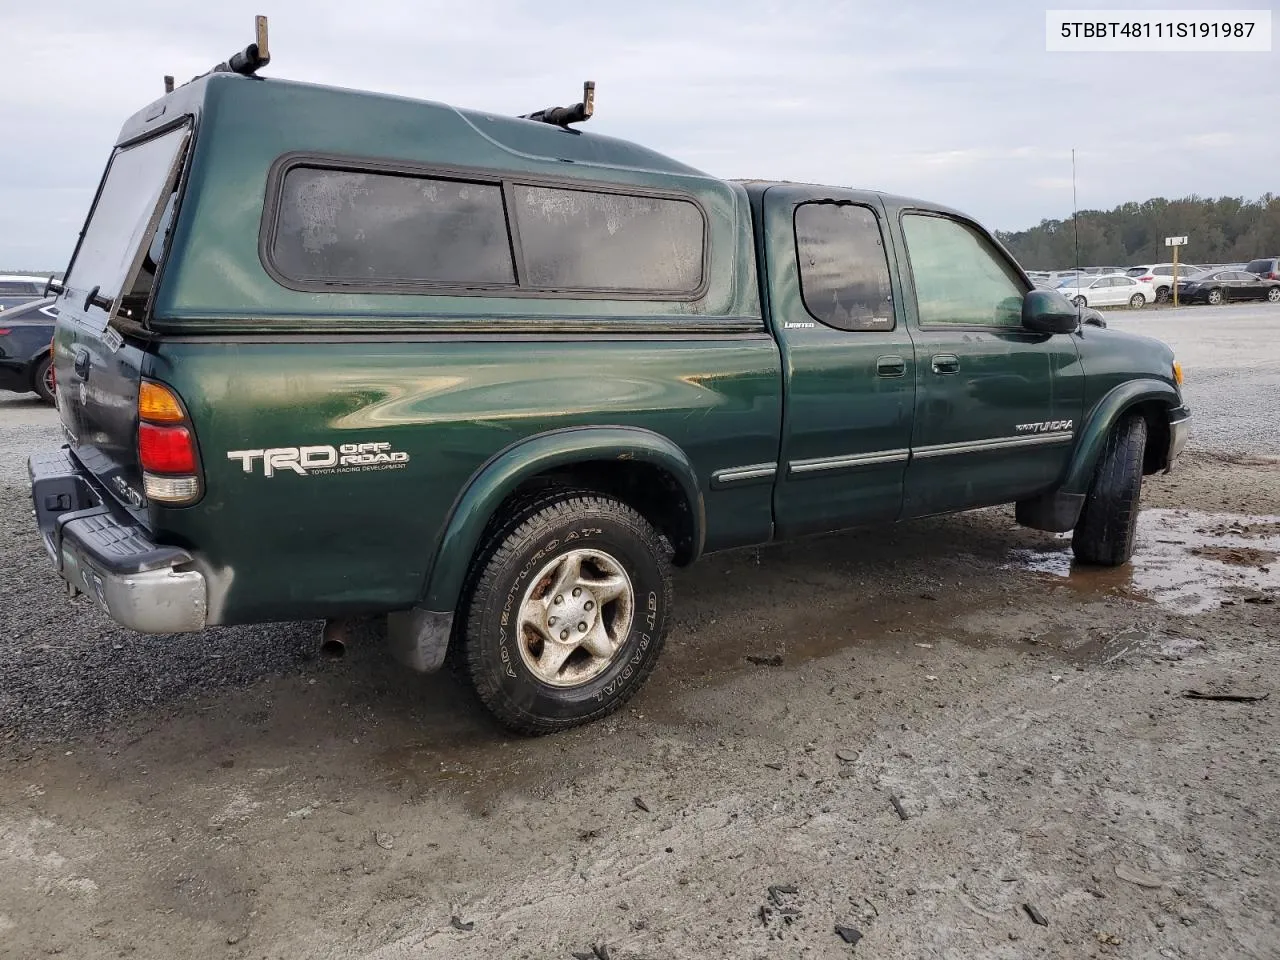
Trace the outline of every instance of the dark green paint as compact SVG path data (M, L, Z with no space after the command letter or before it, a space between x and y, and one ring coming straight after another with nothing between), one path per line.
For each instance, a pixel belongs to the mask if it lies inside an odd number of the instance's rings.
M198 506L157 511L156 523L167 539L194 549L212 570L234 570L223 616L234 621L338 614L347 611L408 606L423 598L429 569L433 571L429 593L436 604L455 594L480 530L512 481L536 466L562 466L576 438L581 461L630 457L665 466L706 518L699 525L707 550L770 538L769 488L709 489L714 470L774 458L781 415L780 361L772 341L763 337L644 341L561 338L515 344L501 341L379 342L166 342L151 359L145 374L173 386L187 401L199 440L208 491ZM403 469L335 475L246 474L228 450L384 441L411 457ZM580 433L546 433L579 427L602 428ZM433 565L437 544L448 548Z
M66 383L76 347L93 352L97 393L88 411L63 411L71 426L86 417L79 453L109 452L92 469L137 486L135 397L139 375L168 383L185 399L199 444L206 492L195 506L141 510L157 540L189 548L210 583L211 622L233 623L406 609L453 610L484 528L519 484L549 470L587 463L644 464L668 475L694 527L689 555L784 537L1086 488L1102 439L1117 416L1138 402L1180 405L1167 346L1103 329L1052 335L1021 329L921 329L899 216L905 208L955 212L879 194L808 185L724 182L624 141L398 98L221 74L186 86L129 120L122 141L189 114L197 130L186 185L148 323L156 335L111 353L79 323L83 312L66 296L57 335L58 381ZM281 155L302 151L678 190L695 195L710 217L708 291L692 302L300 292L276 284L258 257L269 168ZM895 325L891 331L845 333L810 318L799 293L793 222L795 205L808 200L863 204L879 217L890 269ZM246 472L228 451L384 442L410 458L398 469L306 475ZM1018 423L1073 419L1075 444L868 463L803 473L794 466L941 444L1011 437ZM946 352L961 359L959 375L938 377L930 359ZM877 366L885 357L902 357L902 377L880 377ZM731 479L734 468L770 469L777 474Z
M706 531L706 508L697 473L680 446L661 434L635 427L579 427L538 434L511 445L489 461L463 487L464 493L452 513L434 556L444 559L472 556L480 542L482 531L504 502L523 482L559 468L596 462L647 463L659 468L677 484L682 494L683 508L692 519L694 531L690 562L702 553ZM467 572L464 564L445 562L432 567L423 605L430 610L454 610ZM762 530L751 531L751 537L758 537Z
M909 447L915 400L914 355L905 317L896 305L902 301L893 258L889 262L898 323L892 331L852 332L827 327L810 315L801 298L794 228L795 206L811 200L859 204L870 208L879 218L886 245L890 242L882 201L877 195L834 188L777 185L760 194L765 251L764 266L770 322L782 352L787 397L781 459L783 465L775 489L774 508L779 538L899 519L907 463L901 461L795 473L791 466L800 461L865 454ZM893 356L904 360L902 377L879 377L876 369L879 358ZM814 327L787 326L809 323Z

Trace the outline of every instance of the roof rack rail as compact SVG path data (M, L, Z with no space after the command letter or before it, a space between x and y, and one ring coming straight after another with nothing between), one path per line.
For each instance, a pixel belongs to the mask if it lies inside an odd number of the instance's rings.
M192 78L193 81L211 74L229 72L251 77L255 76L258 70L270 63L270 56L268 38L268 18L264 15L256 15L255 20L255 41L205 73ZM167 74L164 78L164 88L166 94L172 93L174 88L173 77Z
M594 108L595 81L584 81L582 101L569 107L552 107L521 116L520 118L546 123L568 129L569 124L582 122L593 116Z

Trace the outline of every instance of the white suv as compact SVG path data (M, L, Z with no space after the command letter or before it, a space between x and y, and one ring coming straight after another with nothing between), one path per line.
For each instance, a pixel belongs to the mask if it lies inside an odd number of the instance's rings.
M1174 265L1170 263L1159 263L1129 267L1125 272L1126 275L1142 283L1150 283L1155 291L1155 299L1157 303L1167 302L1172 294ZM1177 269L1179 278L1185 278L1203 269L1193 264L1179 263Z
M47 278L38 276L12 275L0 275L0 310L21 305L40 298L44 295Z

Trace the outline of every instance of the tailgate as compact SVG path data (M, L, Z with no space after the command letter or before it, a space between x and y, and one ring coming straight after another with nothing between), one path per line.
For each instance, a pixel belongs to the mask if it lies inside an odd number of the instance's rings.
M178 185L191 131L185 122L115 149L64 281L54 341L57 405L66 436L78 460L101 480L104 488L141 518L145 504L137 453L137 403L146 343L140 336L178 198Z

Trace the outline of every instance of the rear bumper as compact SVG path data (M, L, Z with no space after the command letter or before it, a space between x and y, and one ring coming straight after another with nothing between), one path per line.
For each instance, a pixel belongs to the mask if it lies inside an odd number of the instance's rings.
M143 528L99 491L95 481L65 447L32 456L28 462L35 513L43 541L57 570L73 591L87 593L116 623L145 633L175 633L203 629L207 618L207 589L204 576L193 568L193 557L182 549L152 543Z

